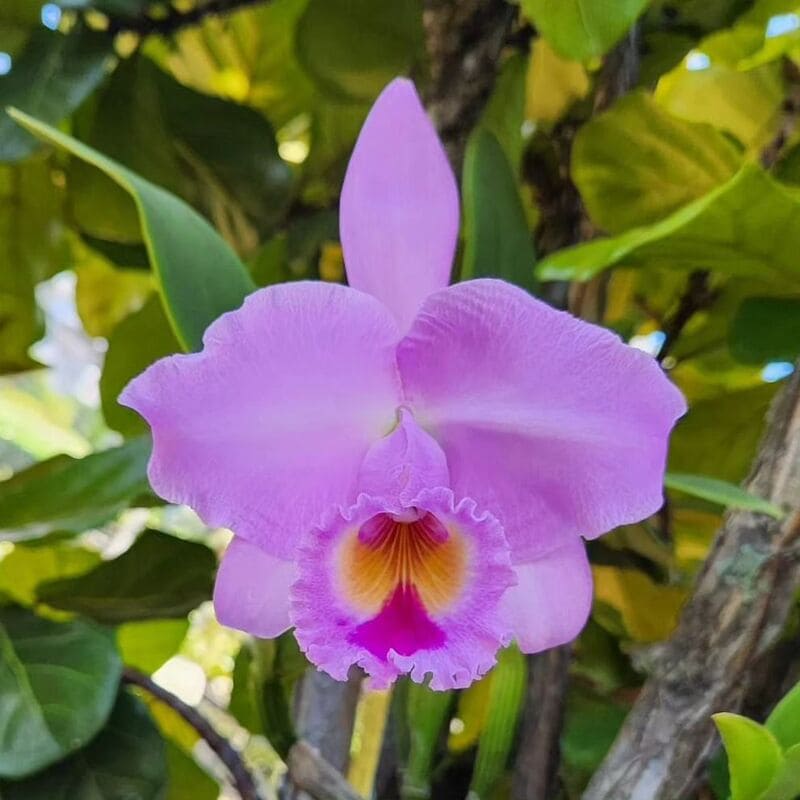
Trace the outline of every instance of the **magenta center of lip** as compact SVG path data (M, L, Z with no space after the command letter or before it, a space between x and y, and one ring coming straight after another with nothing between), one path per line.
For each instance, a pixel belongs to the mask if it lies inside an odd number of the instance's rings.
M351 642L364 648L380 659L385 660L390 649L403 656L409 656L421 649L434 649L444 645L446 638L444 631L429 618L416 590L413 585L398 585L394 592L382 609L374 618L358 626L349 636Z

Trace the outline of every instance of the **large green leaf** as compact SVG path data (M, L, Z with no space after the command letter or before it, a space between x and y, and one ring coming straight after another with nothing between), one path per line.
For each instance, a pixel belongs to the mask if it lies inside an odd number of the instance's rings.
M370 0L310 0L297 25L295 43L296 53L302 65L322 89L344 99L372 100L394 76L406 72L419 54L422 46L422 4L417 0L395 0L391 3L377 4Z
M528 289L532 288L535 257L531 232L528 227L515 178L505 153L494 135L484 127L479 127L471 134L466 150L463 172L465 250L462 265L462 278L499 277Z
M572 59L581 60L604 54L624 35L647 5L650 0L521 0L523 12L533 21L537 29L561 55Z
M291 715L291 701L293 686L306 670L308 663L300 651L293 635L289 632L273 640L254 640L243 645L236 659L233 676L234 683L229 710L241 724L252 732L263 734L281 757L285 758L296 738Z
M22 778L44 768L85 745L101 728L110 714L117 691L121 665L110 634L80 621L57 623L45 620L19 608L0 608L0 741L0 778Z
M40 601L59 609L79 613L103 623L116 624L137 620L184 617L187 613L211 597L216 560L212 551L203 544L186 541L157 531L145 531L127 552L116 558L103 563L85 575L46 582L38 587L37 596Z
M161 619L124 623L117 628L117 645L122 659L126 666L133 667L145 673L153 673L165 663L168 659L177 654L188 630L188 620L184 618L177 619Z
M167 770L169 777L169 787L165 800L218 800L220 793L220 786L199 767L192 757L171 741L166 739Z
M655 99L673 114L695 122L707 123L734 136L752 152L756 152L771 140L779 125L784 94L780 63L769 64L747 71L739 69L739 60L752 51L754 30L751 26L741 26L732 29L718 32L701 41L673 70L661 77L657 85Z
M180 349L158 298L154 296L149 299L143 308L123 320L114 330L109 338L107 353L100 382L100 390L103 414L108 425L126 436L141 434L149 428L138 414L118 403L119 394L130 380L159 358L175 353Z
M780 507L748 492L735 484L701 475L670 472L665 475L665 486L670 489L679 491L727 507L743 509L766 514L777 519L783 518L784 512Z
M800 744L800 683L798 683L781 699L770 714L766 721L765 726L775 737L784 750L794 746Z
M607 112L591 119L577 134L572 151L572 175L592 220L599 226L612 233L655 222L708 192L731 178L740 166L741 156L727 138L709 125L692 123L674 117L666 112L645 92L636 92L621 99Z
M251 108L189 89L155 66L149 58L135 57L123 63L105 87L80 134L86 143L142 177L178 195L203 212L230 241L242 250L252 250L262 233L270 230L283 214L290 200L291 175L288 165L279 157L273 129L263 116ZM125 241L136 241L140 230L131 197L105 176L79 161L72 169L72 191L75 216L82 229L95 235Z
M36 139L16 125L9 117L4 109L8 106L15 106L47 123L56 124L75 110L103 79L113 52L112 40L106 35L77 26L67 35L40 27L32 34L23 51L15 60L14 67L7 75L0 77L0 162L23 159L37 147Z
M781 766L766 790L757 800L796 800L800 792L800 744L791 747L785 752Z
M0 263L3 267L0 271L0 373L32 368L35 364L28 354L29 347L42 333L34 298L34 286L66 265L68 259L62 219L63 192L53 183L51 166L45 159L19 164L0 165ZM3 146L3 126L12 124L0 111L0 151Z
M223 203L228 207L229 217L241 211L260 232L267 231L280 220L291 199L292 174L288 166L278 155L274 131L266 118L251 108L197 92L183 86L165 73L152 67L144 72L144 77L152 79L157 88L169 135L173 138L179 156L194 175L198 205L212 217L215 207Z
M150 491L145 472L151 446L148 437L140 437L123 445L78 459L67 456L58 456L37 464L0 483L0 539L16 541L40 537L52 532L65 530L79 532L106 522L136 498L147 496Z
M0 593L20 604L29 606L34 604L36 599L36 590L39 584L52 579L79 575L87 572L98 564L100 557L98 553L75 545L74 541L56 535L27 545L21 544L16 545L12 552L0 560Z
M490 798L504 772L514 740L525 694L527 667L525 658L516 646L512 645L498 653L498 662L491 674L487 715L480 738L470 786L470 798Z
M783 758L779 744L773 735L764 727L745 717L730 713L719 713L712 716L722 738L728 756L731 784L731 800L758 800L773 781L782 766Z
M496 80L494 88L485 107L478 124L494 135L504 152L514 174L518 172L524 148L523 126L525 118L528 58L516 52L505 60Z
M775 383L726 393L693 403L688 414L679 422L671 438L669 470L676 473L697 473L734 483L742 481L748 472L764 427L765 416L777 389Z
M222 313L238 307L246 295L255 288L243 264L205 220L182 201L85 145L24 113L15 110L9 112L23 126L41 138L63 148L104 172L134 197L152 266L157 275L165 305L178 340L188 349L201 349L202 335L208 325Z
M88 746L71 757L24 781L0 783L0 791L4 800L161 800L164 796L167 780L167 765L163 741L144 704L127 692L121 692L104 729Z
M752 297L744 300L736 312L730 325L730 345L733 356L744 364L761 364L771 361L794 361L800 353L800 298L760 297Z
M539 276L544 279L569 279L586 280L611 266L644 267L691 270L706 269L737 276L748 276L800 285L800 262L796 259L800 248L800 195L795 189L780 184L755 165L746 165L730 181L653 225L633 229L613 238L603 238L557 252L539 263Z

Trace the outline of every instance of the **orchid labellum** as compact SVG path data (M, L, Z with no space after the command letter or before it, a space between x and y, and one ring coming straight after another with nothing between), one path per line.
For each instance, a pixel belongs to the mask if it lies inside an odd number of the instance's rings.
M149 422L155 443L148 473L154 490L170 502L189 504L208 525L229 527L235 535L221 563L215 591L215 608L222 623L269 638L291 627L311 662L340 680L355 663L368 672L375 687L384 687L404 672L438 690L466 686L493 666L498 648L514 640L529 654L569 641L581 631L591 607L592 581L583 540L651 515L660 507L668 434L686 404L652 358L622 343L615 334L557 311L504 281L483 279L448 285L458 232L458 191L445 153L410 81L396 79L381 94L363 127L348 169L341 197L341 235L349 286L303 281L264 288L209 326L201 353L164 358L131 382L120 399Z

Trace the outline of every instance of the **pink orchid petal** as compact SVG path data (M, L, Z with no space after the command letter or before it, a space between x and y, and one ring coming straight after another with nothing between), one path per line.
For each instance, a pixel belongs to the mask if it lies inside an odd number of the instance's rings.
M536 653L573 640L583 629L591 609L593 589L592 576L583 541L576 537L569 543L534 561L515 565L517 584L508 589L501 599L501 615L513 634L521 650L526 653Z
M399 425L391 434L374 443L367 454L361 467L358 482L359 491L382 498L400 507L409 506L413 498L424 489L449 485L449 475L445 456L438 443L415 422L412 415L405 409L401 409Z
M439 291L426 300L407 337L398 346L398 361L407 401L419 423L437 439L446 454L453 488L457 496L469 496L498 517L505 530L514 563L529 561L569 542L575 536L595 537L618 525L636 521L655 513L663 502L662 485L669 431L685 410L685 401L651 357L622 343L615 334L555 310L507 282L476 279Z
M214 592L214 605L218 622L263 638L277 637L291 626L289 618L289 590L296 577L295 563L271 556L260 548L236 536L226 550L218 571Z
M426 609L416 594L392 595L380 611L374 612L361 608L348 590L341 566L347 542L378 515L398 510L381 499L362 494L356 505L335 515L305 539L298 556L298 579L291 589L291 617L298 642L311 661L335 678L344 681L352 664L359 664L370 676L370 688L385 688L404 672L420 683L430 674L432 689L464 688L493 666L497 650L510 641L509 629L498 613L501 597L514 580L501 527L491 515L477 512L474 502L468 499L456 502L449 488L426 490L412 500L414 509L434 515L436 523L465 542L467 558L463 584L446 607L434 611Z
M398 78L388 85L375 103L362 129L351 158L341 194L340 229L348 279L351 286L374 295L393 312L402 330L406 330L425 296L448 284L457 239L459 210L457 185L444 150L411 82Z
M137 411L149 422L155 443L148 473L155 492L170 502L191 505L209 526L224 526L278 558L290 558L300 537L333 505L354 500L359 467L370 445L394 426L400 391L394 356L398 332L390 313L374 298L346 287L318 282L302 282L266 288L251 295L241 309L221 316L206 332L202 353L174 356L156 362L127 386L119 401Z

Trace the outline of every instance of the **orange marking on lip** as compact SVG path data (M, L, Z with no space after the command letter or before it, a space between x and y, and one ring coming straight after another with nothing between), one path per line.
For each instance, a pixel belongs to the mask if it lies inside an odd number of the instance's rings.
M397 522L387 515L372 519L369 539L355 530L348 534L340 552L340 565L343 587L350 601L362 612L377 614L389 599L397 587L414 587L427 611L433 614L443 610L454 601L464 584L467 561L466 543L456 531L445 529L431 514L413 522Z

